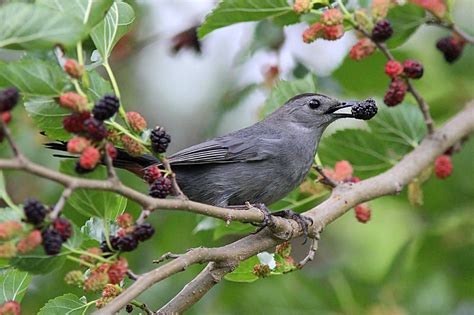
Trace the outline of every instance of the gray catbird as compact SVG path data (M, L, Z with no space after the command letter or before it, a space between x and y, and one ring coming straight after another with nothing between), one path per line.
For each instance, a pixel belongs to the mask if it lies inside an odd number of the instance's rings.
M374 101L370 99L362 102L343 102L321 94L307 93L293 97L277 110L263 120L249 127L195 145L180 151L170 156L169 161L180 187L186 195L191 200L222 207L247 204L270 204L282 198L297 187L304 179L310 170L322 133L329 124L340 118L348 118L369 119L376 114L377 108ZM115 162L119 166L140 175L147 166L154 165L160 162L154 157L149 155L133 157L121 152ZM351 113L337 113L338 109L352 107ZM294 213L284 212L279 214L296 218Z

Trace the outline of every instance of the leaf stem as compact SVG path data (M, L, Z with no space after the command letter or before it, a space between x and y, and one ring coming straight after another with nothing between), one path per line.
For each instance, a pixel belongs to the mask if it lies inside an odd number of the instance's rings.
M106 124L111 126L116 129L125 134L146 147L149 145L139 137L133 134L128 130L118 123L114 121L110 120L112 121L107 121L105 122Z

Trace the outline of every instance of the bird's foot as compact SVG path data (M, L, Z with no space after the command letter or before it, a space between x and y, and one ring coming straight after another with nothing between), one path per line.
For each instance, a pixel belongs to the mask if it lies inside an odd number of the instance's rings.
M260 223L252 223L252 225L254 225L258 227L258 228L254 233L254 234L259 232L266 227L272 228L275 224L272 217L272 212L267 208L265 204L261 203L260 204L250 205L260 210L262 212L264 216L264 220Z
M291 219L297 222L301 228L303 232L304 239L303 243L304 245L307 241L308 237L308 230L309 226L313 224L313 220L311 218L307 217L295 212L290 209L286 210L283 210L271 213L274 216L283 217L281 218Z

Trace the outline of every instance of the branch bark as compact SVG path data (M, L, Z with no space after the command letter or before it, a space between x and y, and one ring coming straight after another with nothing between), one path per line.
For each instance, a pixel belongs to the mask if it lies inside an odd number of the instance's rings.
M302 232L296 222L285 220L286 224L279 224L279 238L266 228L258 233L247 236L233 243L217 248L202 248L194 249L182 255L178 258L160 267L142 275L130 287L104 308L96 312L96 314L112 314L118 311L134 298L153 285L170 276L185 269L191 264L210 262L216 263L208 266L173 299L158 312L172 313L183 311L190 307L215 285L210 277L218 281L223 277L220 272L229 273L237 263L282 242L285 235L290 239L300 236ZM313 224L310 228L312 233L316 233L333 221L341 216L356 205L382 196L400 193L404 186L416 177L433 162L433 160L462 138L474 132L474 102L470 102L465 109L456 115L441 128L425 138L418 147L408 154L396 165L384 173L355 184L347 183L338 185L327 200L303 214L313 219ZM221 267L217 277L211 277L216 265ZM196 295L192 289L197 287L203 290Z

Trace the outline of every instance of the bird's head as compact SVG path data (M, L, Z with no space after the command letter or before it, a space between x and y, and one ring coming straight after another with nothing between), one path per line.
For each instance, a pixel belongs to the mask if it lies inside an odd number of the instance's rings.
M377 108L374 100L370 99L362 101L341 101L322 94L308 93L295 96L289 100L268 118L288 122L312 129L323 129L336 120L342 118L351 118L367 120L373 117L377 112ZM351 107L350 113L340 111L340 110Z

